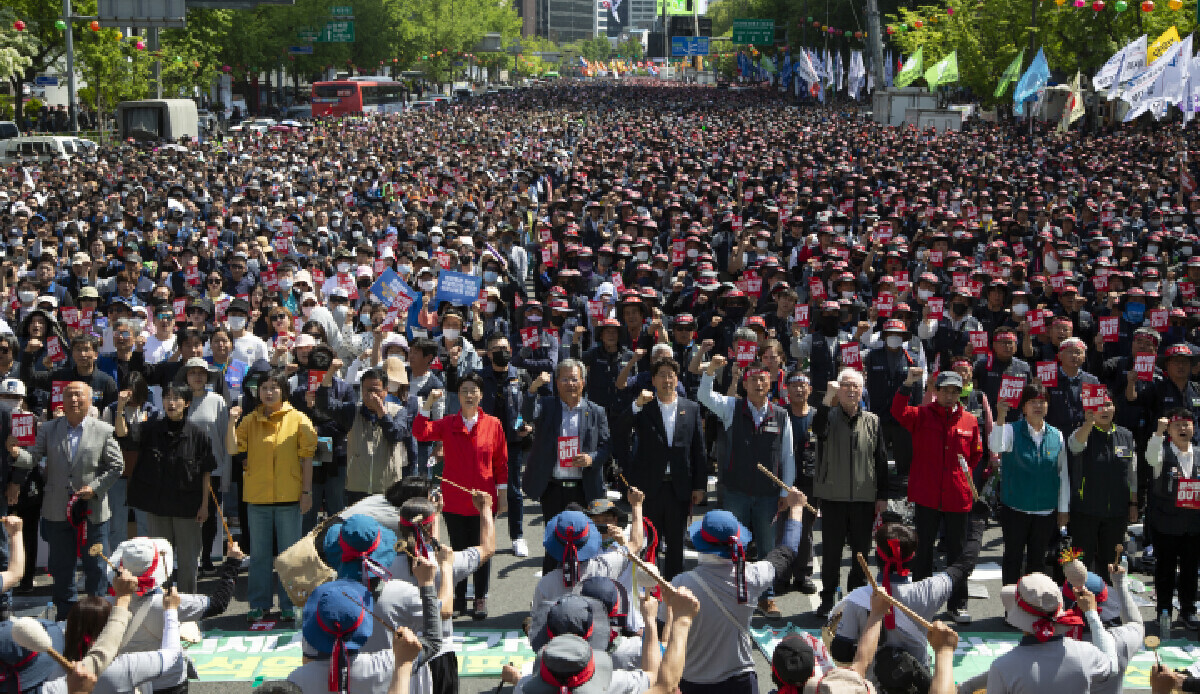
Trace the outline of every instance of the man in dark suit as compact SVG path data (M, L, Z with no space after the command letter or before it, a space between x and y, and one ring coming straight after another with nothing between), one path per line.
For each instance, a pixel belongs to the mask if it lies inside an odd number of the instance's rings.
M643 390L632 407L633 430L636 437L634 463L626 470L629 483L646 493L645 513L667 544L663 575L669 580L683 571L683 538L689 506L703 502L707 483L705 452L699 404L676 394L681 368L674 359L666 358L655 362L650 370L655 391Z
M527 389L528 396L523 404L523 417L526 423L532 425L534 441L526 459L523 486L526 496L540 499L544 519L550 519L562 512L570 502L575 502L585 507L590 501L606 497L602 471L610 456L610 436L607 416L604 409L583 397L586 368L579 360L566 359L558 362L555 372L558 396L536 398L539 389L549 381L549 374L540 374ZM545 557L542 569L547 572L553 570L556 563L551 557Z

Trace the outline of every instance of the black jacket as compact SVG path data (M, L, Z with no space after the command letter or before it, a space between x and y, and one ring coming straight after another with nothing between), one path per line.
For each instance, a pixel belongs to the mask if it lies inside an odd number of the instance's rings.
M130 506L160 516L183 518L195 517L202 501L206 502L209 492L203 485L203 475L216 469L216 462L207 434L186 420L180 423L170 422L166 417L159 417L144 423L138 464L128 482L128 500Z

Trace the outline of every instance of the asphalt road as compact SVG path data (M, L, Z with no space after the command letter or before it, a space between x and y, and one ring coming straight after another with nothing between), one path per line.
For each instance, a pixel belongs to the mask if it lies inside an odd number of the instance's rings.
M532 591L541 563L542 517L536 504L526 503L525 533L530 545L531 556L520 560L512 554L506 519L502 517L497 521L498 551L493 561L494 578L489 603L490 618L474 623L469 617L458 620L460 625L493 628L520 629L522 620L528 613ZM1012 631L1003 622L1003 611L999 597L1000 583L998 579L973 582L987 589L987 599L971 599L969 609L974 621L969 626L959 627L960 633ZM777 599L785 618L772 623L782 624L789 621L803 628L819 628L824 622L814 615L818 597L793 592ZM245 601L244 573L234 600L225 616L209 620L203 627L234 631L246 630L244 616L249 607ZM18 596L16 604L18 614L39 614L49 597L49 578L41 575L37 580L38 589L33 596ZM993 522L986 532L980 563L1000 562L1001 539L998 525ZM248 683L193 683L190 690L196 694L220 694L251 691ZM491 678L462 678L461 685L462 694L473 694L494 690L499 680ZM756 650L755 656L761 683L770 683L769 667ZM1135 576L1147 584L1146 597L1152 596L1152 578L1134 572ZM843 560L842 575L843 585L849 569L850 556ZM1149 623L1153 618L1153 609L1143 608L1143 618ZM770 622L756 615L753 626L763 626ZM816 529L817 552L819 556L820 528L819 523ZM1186 632L1176 627L1174 636L1181 639ZM1157 627L1148 624L1147 633L1157 633ZM694 559L688 559L688 566L694 565Z

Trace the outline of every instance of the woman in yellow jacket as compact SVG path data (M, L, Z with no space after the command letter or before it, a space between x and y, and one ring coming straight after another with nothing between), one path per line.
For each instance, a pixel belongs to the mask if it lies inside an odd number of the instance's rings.
M280 550L290 547L301 539L301 516L311 508L312 462L317 446L316 430L308 417L288 404L289 390L288 376L283 369L275 369L258 386L258 398L262 403L239 422L241 406L230 408L227 447L230 454L247 453L242 493L248 506L248 529L254 551L251 556L248 585L249 610L246 620L253 622L261 620L272 607L272 587L278 593L282 620L295 621L296 612L286 593L275 579L271 553L262 550L271 547L273 538Z

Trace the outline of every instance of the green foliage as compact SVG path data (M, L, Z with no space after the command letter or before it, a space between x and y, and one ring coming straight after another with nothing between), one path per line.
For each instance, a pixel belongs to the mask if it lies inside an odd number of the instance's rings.
M644 49L639 39L631 37L625 41L617 44L616 51L616 55L623 59L642 60L644 53Z

